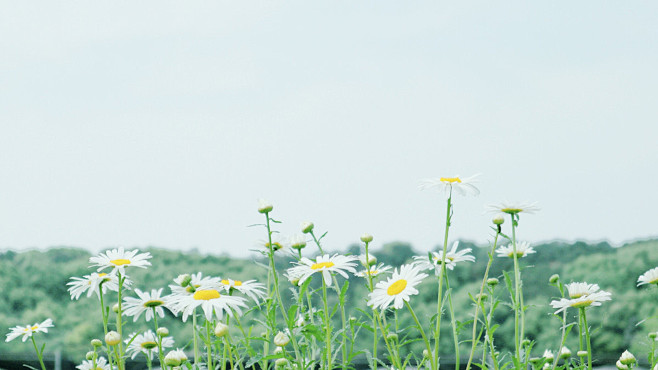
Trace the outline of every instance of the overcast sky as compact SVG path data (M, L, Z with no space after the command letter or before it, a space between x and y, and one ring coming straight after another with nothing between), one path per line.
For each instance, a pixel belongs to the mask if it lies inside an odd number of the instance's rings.
M442 243L445 197L440 193L418 190L419 179L479 174L479 197L457 197L451 239L463 238L486 244L491 216L483 206L505 200L538 201L542 212L522 217L518 236L533 243L555 239L621 242L658 236L656 213L658 206L658 3L653 1L619 2L513 2L291 1L216 2L185 1L19 2L3 1L0 21L0 248L17 250L66 245L98 250L108 247L159 247L246 256L266 235L262 229L246 227L264 220L256 210L258 197L272 201L282 237L298 233L301 221L313 221L319 232L327 231L326 248L343 249L367 231L375 236L374 248L391 241L408 241L421 252Z

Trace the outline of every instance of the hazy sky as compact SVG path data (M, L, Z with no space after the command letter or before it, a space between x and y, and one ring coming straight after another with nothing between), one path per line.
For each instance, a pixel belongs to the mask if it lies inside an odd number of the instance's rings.
M266 236L262 229L246 227L264 220L256 210L258 197L272 201L282 237L298 232L301 221L313 220L318 231L329 231L325 243L328 249L343 249L366 231L375 235L374 247L397 240L410 242L417 250L428 250L442 241L445 197L435 192L418 190L419 179L480 173L480 197L457 197L451 239L464 238L483 243L489 238L490 214L484 214L484 205L505 200L538 201L542 212L522 218L518 237L533 242L555 239L620 242L658 236L656 213L658 206L658 3L654 1L616 2L520 2L284 1L222 2L179 1L19 2L3 1L0 21L0 248L19 249L65 245L89 248L156 246L244 256Z

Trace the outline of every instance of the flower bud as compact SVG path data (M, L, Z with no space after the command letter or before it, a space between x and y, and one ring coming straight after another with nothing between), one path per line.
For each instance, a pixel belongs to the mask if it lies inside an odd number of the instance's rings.
M563 346L560 352L559 357L562 359L567 359L571 357L572 353L566 346Z
M504 214L496 214L492 219L493 224L498 225L502 225L504 222Z
M163 337L167 337L169 334L169 330L165 327L159 327L156 332L158 336Z
M112 310L114 313L118 313L119 311L119 307L118 303L117 303L113 305Z
M297 250L300 250L306 247L307 243L305 237L301 235L297 235L290 238L290 247Z
M353 316L350 316L349 318L349 322L353 324L357 322L357 318Z
M276 356L276 354L281 354L283 352L283 348L279 346L276 346L273 352Z
M542 358L535 357L531 357L529 360L530 363L536 366L542 361Z
M577 356L580 357L586 357L588 356L588 352L585 350L579 350L581 351L577 351Z
M364 233L360 238L361 241L365 243L369 243L372 242L373 238L372 234Z
M554 284L556 284L559 280L559 275L557 274L552 274L549 279L549 283Z
M620 370L628 370L629 368L628 366L621 363L620 360L617 360L616 363L616 367Z
M164 361L167 366L178 366L180 365L182 361L181 360L176 352L179 352L176 350L172 350L165 356Z
M181 274L174 280L181 282L178 284L182 287L185 287L190 284L191 280L191 276L188 274Z
M623 365L632 365L636 363L636 359L633 354L627 350L623 352L619 360Z
M372 254L368 254L368 258L366 262L366 256L367 255L363 254L359 256L359 260L360 262L364 267L371 266L375 265L377 262L377 258L373 255Z
M542 357L547 360L547 363L551 363L554 361L554 357L553 353L549 350L545 350Z
M263 199L259 199L258 202L259 203L258 208L258 212L264 214L271 212L273 209L273 205L268 201Z
M494 287L498 285L499 284L499 280L496 278L488 278L486 282L488 286Z
M531 343L532 342L528 339L524 339L521 343L522 348L523 347L526 347L530 345Z
M107 345L113 346L119 344L121 340L121 337L118 332L114 331L109 331L105 336L105 341Z
M94 351L90 351L88 352L87 352L85 357L86 359L87 360L92 361L95 355L95 352Z
M301 227L301 231L306 234L312 232L313 228L314 228L314 224L311 222L305 221L307 222L302 222Z
M428 350L426 349L424 349L422 353L423 354L423 358L428 359L430 358L430 354Z
M265 248L269 249L271 244L272 250L273 251L275 252L283 248L283 246L281 243L277 242L272 242L272 244L268 243L270 242L265 242Z
M655 340L658 336L658 332L652 332L648 334L648 337L651 339Z
M482 302L487 300L488 296L486 293L478 294L480 293L476 294L475 299Z
M222 337L228 333L229 329L229 327L225 324L219 321L215 327L214 332L215 336L220 337Z
M398 339L398 335L394 333L391 333L387 335L387 339L390 341L391 340L397 341Z
M98 339L92 339L91 341L91 345L96 348L102 346L102 341Z
M288 362L288 360L284 358L280 358L275 361L275 366L277 367L281 367L285 366Z
M280 331L275 335L274 340L274 344L278 346L283 347L287 345L290 341L290 338L284 333Z

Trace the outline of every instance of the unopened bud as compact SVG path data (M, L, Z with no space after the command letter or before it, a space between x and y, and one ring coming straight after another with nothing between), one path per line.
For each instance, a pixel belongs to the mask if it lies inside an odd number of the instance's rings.
M159 327L156 332L158 336L163 337L167 337L169 334L169 330L165 327Z
M273 352L276 356L276 354L281 354L283 352L283 348L279 346L276 346Z
M119 304L117 303L113 305L112 310L115 313L119 313Z
M588 351L582 350L578 351L577 352L577 356L580 357L587 357L588 355Z
M493 224L498 225L502 225L504 222L504 215L502 214L496 214L492 219Z
M556 284L559 280L559 275L557 274L552 274L549 279L549 283L554 284Z
M312 231L314 228L314 224L311 222L305 221L307 222L302 222L301 227L301 231L306 234L312 232Z
M95 352L94 351L90 351L88 352L87 352L85 357L86 359L87 360L92 361L95 355Z
M101 347L102 345L102 341L98 339L93 339L92 338L91 343L92 346L98 348L96 347Z
M627 370L630 368L627 365L623 364L622 364L620 360L617 360L616 363L616 367L620 370Z
M374 255L370 254L368 254L368 257L366 261L366 256L367 255L363 254L359 256L359 260L360 262L364 267L371 266L375 265L377 263L377 259Z
M290 238L290 247L294 249L300 250L306 247L307 243L305 237L301 235L297 235Z
M369 243L373 240L373 236L371 234L365 233L360 237L360 240L365 243Z
M422 353L424 358L427 359L431 358L430 357L430 354L428 350L426 349L424 349Z
M650 339L654 339L654 340L658 337L658 333L656 332L652 332L648 334L648 336Z
M496 278L488 278L486 282L489 286L494 287L498 285L499 284L499 280Z
M627 350L623 352L619 360L623 365L632 365L636 363L636 359L633 354Z
M275 335L274 340L274 344L278 346L283 347L287 345L290 341L290 338L286 334L282 332L279 332Z
M559 356L562 359L567 359L571 357L572 353L565 345L561 350Z
M174 280L179 281L180 281L179 285L182 287L185 287L189 285L191 281L191 276L188 274L184 274L180 275Z
M181 360L175 352L177 351L171 351L165 356L164 361L167 366L178 366L181 364Z
M485 293L479 294L478 292L475 297L476 300L482 302L482 301L486 301L488 297L489 296Z
M275 366L277 367L281 367L285 366L288 362L288 360L284 358L280 358L275 361Z
M105 341L107 345L113 346L119 344L121 340L121 337L118 332L114 331L109 331L105 336Z
M387 335L387 339L390 341L391 340L397 341L398 339L398 335L394 333L391 333Z
M259 199L258 201L259 205L258 206L258 212L263 214L271 212L273 209L273 205L268 201L263 199Z
M225 324L220 322L219 321L215 327L214 332L215 336L220 337L222 337L228 333L229 329L229 327Z

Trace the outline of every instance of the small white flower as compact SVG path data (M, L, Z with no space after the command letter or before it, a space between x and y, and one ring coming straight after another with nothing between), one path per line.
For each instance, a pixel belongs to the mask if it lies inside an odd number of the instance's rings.
M503 213L515 215L519 213L526 213L531 214L536 212L540 210L536 202L531 203L529 202L505 202L495 205L488 205L487 208L492 212L498 213L502 212Z
M368 274L373 277L375 277L379 275L384 273L388 273L388 271L392 268L389 266L387 266L382 263L381 263L376 266L371 266L369 272L367 269L360 271L355 274L355 276L362 277L366 277L369 275Z
M314 225L312 222L306 221L301 223L301 231L305 234L312 232Z
M115 271L125 274L125 267L132 266L141 268L145 268L152 264L147 260L151 258L150 253L139 253L139 250L135 249L131 251L126 252L123 247L120 248L110 250L95 257L90 257L88 261L92 264L90 267L98 266L98 271L101 271L107 268L111 268Z
M458 176L452 177L444 177L432 179L427 179L421 180L420 189L428 189L435 188L440 191L451 194L453 190L460 195L472 195L477 196L480 192L478 188L472 184L476 182L475 179L480 175L476 175L466 178L462 178Z
M109 346L113 346L119 344L121 340L121 337L119 333L115 331L109 331L105 336L105 341Z
M87 292L87 297L90 297L94 292L100 300L100 290L102 286L103 295L109 290L114 291L118 291L118 279L116 275L111 274L95 272L89 275L85 275L81 278L77 277L71 277L71 282L67 283L69 286L68 290L72 299L78 300L83 293ZM124 282L124 287L130 286L130 282L127 278Z
M638 282L637 286L643 285L646 284L657 284L658 286L658 267L657 267L647 271L638 278Z
M307 242L306 238L302 235L294 235L289 238L288 244L291 248L296 250L300 250L306 247L307 243Z
M272 203L264 199L258 199L258 212L261 213L268 213L272 211L273 210L273 206Z
M559 357L563 359L567 359L567 358L571 357L572 353L570 349L567 347L565 346L564 345L560 351L560 353Z
M225 335L229 332L229 326L221 322L218 322L216 326L215 327L214 332L215 336L219 337L223 337Z
M178 366L183 362L188 360L188 359L185 353L181 349L177 349L171 351L165 356L164 361L167 366Z
M126 350L126 354L131 356L133 360L139 353L143 353L153 360L153 355L159 353L158 343L158 339L156 335L151 329L141 334L133 333L124 341L126 344L130 343ZM172 337L161 338L161 344L163 351L167 348L173 347L174 341Z
M375 309L379 308L384 309L388 308L393 302L393 307L397 309L401 309L405 301L409 301L411 295L416 295L420 292L414 287L419 284L428 275L421 272L419 268L412 264L406 264L401 266L399 270L395 269L391 277L384 281L377 283L375 289L369 295L368 305Z
M148 323L154 316L153 309L162 318L164 318L164 313L163 306L168 308L167 296L163 297L162 294L162 288L158 289L152 289L150 293L142 291L138 289L134 290L139 298L129 297L124 298L123 309L123 313L127 316L132 316L135 323L137 321L141 314L145 312L145 318Z
M182 312L182 320L185 322L190 314L192 314L197 307L201 307L204 311L205 317L210 322L214 316L221 320L225 313L233 317L233 311L242 314L241 307L247 307L244 298L219 293L225 288L220 284L215 284L201 285L191 294L186 293L182 294L173 293L170 297L170 307L177 312Z
M234 290L246 295L257 303L259 302L259 299L264 299L266 295L266 289L264 285L253 280L244 281L228 279L224 279L220 282L223 289L231 294Z
M94 366L93 361L89 360L84 360L80 365L76 366L77 369L82 370L111 370L109 364L105 358L103 357L98 357L96 360L96 365L95 369Z
M516 252L517 258L521 258L526 256L530 254L536 253L536 251L531 247L529 243L525 242L517 242L516 247ZM498 257L505 257L514 258L514 247L512 243L508 245L499 247L496 251Z
M549 363L553 361L554 359L554 355L551 350L546 349L543 354L542 357L542 358L546 359Z
M275 336L273 341L275 345L279 346L280 347L284 347L290 342L290 338L289 337L286 333L279 331Z
M17 326L13 328L10 328L10 332L6 336L6 342L12 341L14 339L22 335L22 341L24 342L31 337L33 333L41 332L46 333L48 332L48 328L54 327L51 318L45 320L41 323L36 323L32 325L22 326Z
M344 256L336 254L332 256L326 255L316 257L315 261L309 259L304 256L296 266L288 269L289 276L299 276L299 280L298 285L300 285L313 274L317 272L321 273L324 279L324 283L328 286L332 285L332 272L338 273L345 278L349 278L347 271L353 274L356 272L355 268L356 264L355 261L359 258L352 256Z
M570 299L564 298L559 300L555 300L550 303L551 306L558 309L555 314L565 310L570 307L579 308L583 308L591 306L600 306L605 301L611 300L611 293L601 290L597 284L589 284L585 282L581 283L573 283L564 285L568 291Z
M464 249L460 251L457 251L459 243L457 240L452 246L451 249L446 252L445 261L446 269L453 270L457 263L466 261L471 262L475 262L475 257L469 254L472 249L470 248ZM414 263L422 269L424 270L435 269L435 275L438 276L441 274L441 266L443 258L443 250L431 253L432 262L431 263L428 256L414 256Z

